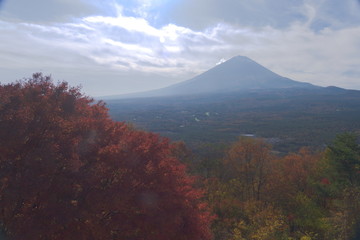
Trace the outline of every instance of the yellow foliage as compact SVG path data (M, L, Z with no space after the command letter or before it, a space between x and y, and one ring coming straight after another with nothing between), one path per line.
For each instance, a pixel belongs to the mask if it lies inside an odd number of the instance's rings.
M312 238L308 236L303 236L299 239L302 240L312 240Z
M247 220L246 222L243 220L239 221L236 227L233 231L233 235L231 240L263 240L276 239L276 234L281 234L287 226L284 220L284 217L278 210L271 206L265 206L260 202L250 202L250 201L245 204L246 206L244 209L247 216Z

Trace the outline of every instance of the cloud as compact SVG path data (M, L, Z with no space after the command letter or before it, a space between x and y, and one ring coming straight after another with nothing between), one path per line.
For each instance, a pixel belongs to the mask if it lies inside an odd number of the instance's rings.
M360 88L360 83L357 77L344 74L344 72L348 72L352 69L360 69L360 62L358 57L360 53L360 27L352 27L344 29L335 30L331 29L325 29L319 32L315 32L301 25L295 25L285 32L274 29L269 29L268 34L270 37L260 44L259 48L255 51L251 51L247 54L260 61L266 66L283 75L297 80L311 82L322 86L335 85L350 88Z
M339 1L333 0L328 0L316 1L306 0L302 8L303 10L303 14L307 17L309 26L314 30L321 30L325 28L329 28L338 29L346 27L354 26L359 25L360 21L360 7L356 0Z
M81 0L33 0L29 1L17 0L8 0L3 2L4 8L2 13L2 17L14 21L22 21L43 23L52 22L65 22L75 18L80 17L86 16L102 12L103 10L95 1L91 0L87 1Z
M242 26L249 26L260 27L264 26L283 27L287 27L292 22L296 20L301 20L305 17L296 9L303 5L302 1L295 0L263 1L265 0L242 1L225 0L221 1L213 0L199 0L195 1L187 0L175 1L175 3L168 3L167 11L162 14L159 21L168 22L172 22L178 25L185 26L194 29L201 30L207 28L211 25L215 25L220 22L236 24Z
M128 4L112 1L106 3L112 8L105 10L93 4L88 5L73 18L66 18L63 10L75 5L85 4L82 0L71 1L63 0L60 5L65 7L56 12L61 21L50 20L31 21L26 18L16 21L9 21L8 14L0 20L0 33L2 37L0 44L1 76L16 76L10 72L16 72L20 78L37 71L46 71L76 84L82 84L87 92L93 95L103 95L138 91L167 85L187 79L212 67L222 59L228 59L235 55L246 55L276 72L293 79L323 85L334 85L360 89L359 77L360 61L360 25L354 20L358 19L354 3L359 7L356 1L349 0L337 5L339 12L335 14L330 6L330 1L283 1L284 6L278 2L271 5L266 1L256 0L250 2L225 0L222 7L216 0L182 1L172 1L160 0L156 1L140 0ZM175 22L164 21L169 15L153 9L162 4ZM180 17L176 15L187 9L195 9L202 5L201 14L191 11ZM203 17L204 21L198 27L186 22L187 16L190 21ZM285 12L279 16L277 9ZM344 12L352 11L346 17ZM260 21L252 24L259 17ZM36 0L35 5L42 1ZM214 14L216 9L221 10ZM286 12L285 7L290 7Z

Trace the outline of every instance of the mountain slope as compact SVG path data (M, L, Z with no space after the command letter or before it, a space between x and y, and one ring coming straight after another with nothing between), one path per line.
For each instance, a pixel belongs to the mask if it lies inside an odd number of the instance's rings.
M202 93L211 93L230 92L254 89L273 89L299 87L304 88L313 87L312 84L299 82L283 77L267 69L259 64L248 58L243 56L238 56L233 58L187 81L159 90L159 93L163 93L167 95L174 94L182 95Z
M244 91L250 90L271 89L298 88L316 88L312 84L295 81L281 76L271 71L252 60L243 56L237 56L189 80L160 89L141 93L132 94L121 96L121 98L151 97L166 96L176 96L213 93L220 93Z

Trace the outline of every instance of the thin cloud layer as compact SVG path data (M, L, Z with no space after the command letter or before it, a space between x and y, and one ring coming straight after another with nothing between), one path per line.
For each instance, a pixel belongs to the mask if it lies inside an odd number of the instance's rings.
M40 71L53 74L56 79L64 79L73 84L82 84L85 91L94 96L140 91L157 88L185 80L214 66L218 63L235 55L245 55L276 72L287 77L320 85L332 85L360 89L360 18L358 1L343 1L342 6L332 1L296 1L283 16L275 17L277 8L284 11L289 4L268 6L264 1L257 0L247 5L243 2L234 5L225 1L218 15L210 14L219 6L217 1L203 2L205 11L198 11L199 17L190 12L184 18L194 19L203 16L205 21L202 27L189 24L180 25L176 20L178 14L192 5L189 1L143 0L133 1L131 5L120 2L108 1L101 7L78 0L64 3L69 7L73 4L83 7L71 18L60 9L51 21L44 17L42 21L33 21L19 16L10 18L11 8L0 17L0 33L2 37L0 44L1 80L4 82L28 76L33 72ZM242 16L235 20L232 11L227 9L238 6L239 11L247 11L248 15L265 13L263 19L253 24L251 17ZM169 16L161 12L166 10L172 14L174 21L165 21ZM228 17L221 20L219 16L227 13ZM335 15L331 6L339 9ZM192 6L200 6L201 0ZM38 5L43 1L37 0Z

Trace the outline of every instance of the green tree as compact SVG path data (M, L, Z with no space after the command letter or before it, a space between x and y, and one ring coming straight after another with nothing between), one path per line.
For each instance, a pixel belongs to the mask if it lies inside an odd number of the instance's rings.
M347 186L358 186L360 183L360 146L357 141L357 135L350 133L344 133L337 136L336 137L333 142L328 148L329 149L327 153L330 161L332 161L333 166L336 172L336 181L342 185L342 187Z
M353 133L344 133L338 135L325 151L325 157L322 162L322 172L324 179L328 179L328 183L319 187L320 193L328 199L327 209L330 214L329 221L333 227L332 231L333 239L339 239L343 240L352 239L358 239L360 222L360 146L358 142L358 136Z

